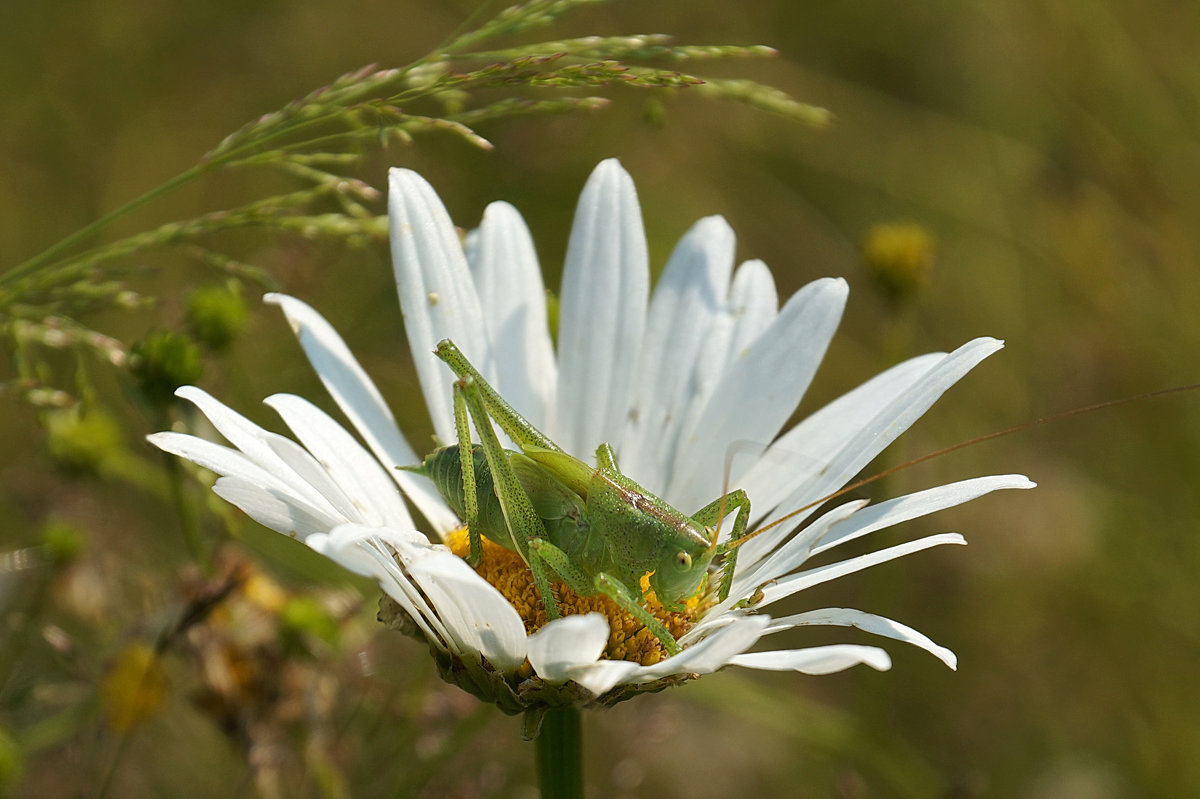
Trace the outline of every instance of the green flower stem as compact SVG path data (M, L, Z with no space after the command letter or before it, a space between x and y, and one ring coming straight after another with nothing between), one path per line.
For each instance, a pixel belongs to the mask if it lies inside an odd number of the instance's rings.
M579 710L573 706L548 710L545 715L536 742L535 762L542 799L583 799L581 716Z

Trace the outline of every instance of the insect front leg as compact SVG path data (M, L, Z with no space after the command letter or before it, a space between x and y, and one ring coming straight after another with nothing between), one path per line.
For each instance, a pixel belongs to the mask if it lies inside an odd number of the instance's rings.
M516 550L530 567L537 590L550 619L558 618L560 614L544 567L538 559L530 557L530 542L543 539L546 535L544 525L512 469L508 455L499 442L481 397L479 385L471 375L459 379L454 385L456 424L458 428L460 452L465 487L469 484L468 503L474 502L474 464L470 449L469 431L465 427L468 412L476 428L492 476L493 486L500 504L508 531ZM469 529L473 549L479 534ZM471 515L471 504L467 504L467 512Z
M719 498L703 508L692 516L694 520L708 527L714 527L733 512L737 511L730 540L717 548L717 554L723 557L722 577L717 600L723 601L728 597L733 580L738 548L737 541L745 535L750 513L750 500L742 489L737 489Z
M531 561L544 561L570 589L583 596L605 595L653 633L670 655L677 654L680 650L677 642L664 625L647 610L625 585L615 578L601 571L592 579L570 562L565 552L548 541L539 539L531 542Z

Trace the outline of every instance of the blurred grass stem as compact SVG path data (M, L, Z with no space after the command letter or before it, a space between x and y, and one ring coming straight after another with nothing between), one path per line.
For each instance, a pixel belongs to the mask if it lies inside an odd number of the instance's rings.
M206 567L210 564L198 529L183 486L183 474L178 460L168 456L163 459L171 501L178 517L181 531L190 556L197 563L202 564Z
M402 780L394 794L398 799L419 795L427 782L442 770L446 763L466 749L469 741L477 735L495 714L491 705L478 703L473 712L464 718L457 724L432 756L420 760L419 765L404 772Z
M104 799L112 782L113 777L119 764L128 748L128 744L131 737L131 731L127 730L120 732L116 748L106 768L96 792L95 799Z
M199 163L160 185L108 213L61 239L42 252L0 275L0 285L11 283L24 277L50 263L62 253L93 236L124 215L190 182L210 169L220 165L216 162Z

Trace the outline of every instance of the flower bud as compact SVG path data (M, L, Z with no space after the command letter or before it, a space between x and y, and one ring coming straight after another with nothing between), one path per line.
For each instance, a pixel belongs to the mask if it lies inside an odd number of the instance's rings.
M888 223L874 225L866 234L863 245L863 254L869 271L890 301L899 302L910 298L920 289L933 265L935 250L935 243L930 233L923 227L914 223Z
M176 387L198 382L203 372L203 365L199 348L192 339L182 334L168 331L153 331L132 346L130 360L131 370L143 394L151 403L165 405L171 403Z
M201 345L214 352L222 352L243 332L248 314L246 306L235 284L225 286L206 286L194 290L187 296L186 324L191 334Z
M99 409L82 410L78 404L69 408L51 410L43 417L48 436L48 448L51 459L56 466L72 476L94 475L99 473L104 462L122 448L123 442L120 428L116 420L108 413Z

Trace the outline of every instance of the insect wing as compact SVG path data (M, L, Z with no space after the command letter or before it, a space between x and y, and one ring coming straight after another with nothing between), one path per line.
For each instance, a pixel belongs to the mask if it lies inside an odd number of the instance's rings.
M531 447L524 447L523 452L526 457L545 469L550 474L567 487L579 498L586 501L589 487L595 471L592 467L575 457L563 452Z
M549 541L567 552L578 552L585 544L589 528L584 500L566 484L537 462L518 453L511 453L510 465L536 513L542 519Z

